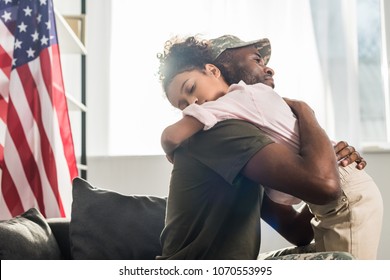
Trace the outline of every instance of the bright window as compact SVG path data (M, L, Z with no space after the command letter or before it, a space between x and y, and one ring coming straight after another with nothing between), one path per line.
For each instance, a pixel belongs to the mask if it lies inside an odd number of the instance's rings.
M162 51L165 40L175 35L184 36L198 34L208 38L212 38L226 34L233 34L245 40L252 40L268 37L271 41L273 54L269 65L276 71L277 89L281 95L299 98L312 98L314 106L318 108L318 115L324 117L323 94L318 91L318 97L313 99L311 88L321 83L317 56L311 22L309 1L282 0L283 5L278 1L243 0L239 1L223 0L200 0L194 1L172 0L161 1L147 0L142 1L120 0L112 0L112 9L110 72L109 111L109 143L108 153L112 155L144 155L163 154L160 144L160 134L166 126L179 119L181 113L170 105L166 99L157 77L158 61L155 54ZM299 67L310 68L311 78L305 80L296 66L299 61ZM301 62L297 53L305 52L308 59ZM294 41L300 41L300 45L295 44ZM284 48L288 45L289 49Z
M272 46L272 54L269 66L275 70L276 91L283 96L305 100L315 110L317 118L333 140L346 140L359 149L362 143L389 143L389 104L387 72L387 63L384 68L382 62L386 61L381 14L381 0L324 1L320 0L281 0L277 1L259 0L204 0L190 1L174 0L158 1L148 0L142 1L112 0L112 7L109 97L108 154L113 155L144 155L163 154L160 144L160 134L165 127L180 118L181 113L172 107L166 99L157 77L158 61L155 55L162 50L165 41L174 35L189 35L200 34L210 38L232 33L247 41L268 37Z
M389 94L387 85L388 81L387 74L386 52L385 45L382 39L383 30L382 26L381 9L381 0L375 0L367 1L361 0L357 0L358 38L359 72L359 88L360 108L361 132L361 139L363 143L381 143L389 141L389 134L387 121L389 112L388 109L389 104L388 95ZM384 67L381 66L384 61Z
M388 68L386 50L386 39L384 25L385 21L383 15L390 16L382 13L382 4L389 2L380 0L331 1L311 0L312 13L317 45L328 103L327 112L327 117L331 119L329 126L336 140L345 140L359 149L370 146L388 146L389 140L389 102L388 79Z

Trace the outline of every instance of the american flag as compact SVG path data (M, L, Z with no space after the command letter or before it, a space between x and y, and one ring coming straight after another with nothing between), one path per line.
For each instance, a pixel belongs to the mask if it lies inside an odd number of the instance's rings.
M59 49L57 39L52 0L0 0L0 185L0 220L8 219L22 213L32 207L38 208L45 217L64 217L69 216L71 200L71 182L78 174L63 82Z

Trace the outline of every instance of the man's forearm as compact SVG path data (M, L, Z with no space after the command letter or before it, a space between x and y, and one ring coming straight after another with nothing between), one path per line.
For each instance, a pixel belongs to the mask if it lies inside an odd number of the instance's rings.
M313 111L304 103L300 103L292 105L292 108L298 119L299 124L300 142L300 154L308 168L312 168L313 176L318 176L319 180L329 180L329 185L339 189L339 175L337 167L337 159L335 155L333 147L329 138L326 133L319 124L316 119Z
M310 221L313 216L306 205L299 211L295 210L293 206L282 205L276 203L271 200L265 194L263 201L261 216L264 221L266 222L288 241L293 244L297 246L301 246L309 244L313 239L314 236Z
M269 144L258 151L248 162L242 171L244 175L252 180L268 187L294 196L310 203L317 204L325 204L339 197L341 193L339 177L335 154L332 146L325 132L320 126L315 118L314 114L307 104L297 101L289 101L288 103L298 118L302 148L298 154L290 149L286 145L275 143Z

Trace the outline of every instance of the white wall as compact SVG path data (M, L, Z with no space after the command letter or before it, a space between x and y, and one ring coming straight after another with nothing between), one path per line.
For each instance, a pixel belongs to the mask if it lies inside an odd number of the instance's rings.
M144 195L167 196L168 192L169 183L172 166L164 156L157 155L155 156L97 156L88 158L88 175L87 180L97 187L114 190L124 194L133 195Z
M381 191L383 200L384 208L384 214L382 234L381 241L378 252L378 259L390 259L390 218L389 220L390 214L390 151L385 152L379 152L365 153L364 156L368 163L366 169L368 173L372 176L379 187Z
M126 194L141 194L163 196L167 196L171 169L172 165L165 159L165 156L124 156L120 157L90 157L88 160L89 169L88 174L88 181L97 187L114 190ZM390 174L389 170L390 164L390 151L386 152L368 153L364 155L368 163L366 170L374 179L380 188L382 193L384 204L384 219L381 242L379 247L378 258L383 259L390 260L390 241L388 237L390 234L390 221L388 218L390 215ZM292 245L281 237L271 228L266 224L262 222L262 240L261 253L286 247Z
M87 151L89 155L108 155L109 139L108 135L109 113L109 81L110 71L109 67L110 63L110 50L111 42L110 38L111 20L111 0L96 0L90 1L86 0L86 40L85 44L87 49L86 64L87 73L86 80L87 100L86 104L88 108L87 117L87 135L93 135L93 137L87 137ZM81 58L79 54L67 54L61 53L63 75L64 79L66 92L80 100L81 92L81 74L80 70L81 66ZM62 15L77 15L81 13L81 0L54 0L54 6ZM80 146L81 141L79 133L80 129L80 121L81 115L77 112L71 112L72 131L76 148ZM80 151L75 151L79 155Z

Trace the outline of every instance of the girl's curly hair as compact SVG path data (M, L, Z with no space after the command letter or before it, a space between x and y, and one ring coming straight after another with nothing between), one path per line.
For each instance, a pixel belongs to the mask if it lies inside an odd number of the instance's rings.
M198 69L202 71L206 63L212 63L211 50L209 46L209 42L205 39L201 39L197 37L193 36L182 39L176 36L167 41L165 44L163 53L158 53L157 56L160 62L158 74L163 87L165 94L169 85L175 76L183 72Z

